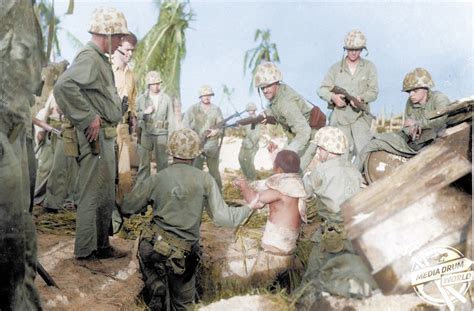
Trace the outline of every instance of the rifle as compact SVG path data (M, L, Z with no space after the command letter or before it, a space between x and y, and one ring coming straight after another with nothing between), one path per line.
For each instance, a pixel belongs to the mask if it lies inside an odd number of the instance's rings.
M266 119L267 124L277 124L277 123L276 119L272 116L267 116L259 115L255 117L249 117L241 119L230 125L228 126L231 127L238 126L242 126L250 124L254 126L255 125L260 123L264 120Z
M34 117L32 119L32 123L37 126L40 127L46 131L53 134L57 135L58 138L62 137L62 135L63 131L55 128L50 125L47 123Z
M230 126L226 126L226 123L233 118L240 116L240 115L246 111L246 110L241 111L243 112L236 112L228 117L219 122L212 126L208 129L203 132L200 138L201 138L201 147L203 147L206 142L208 138L207 136L208 136L211 130L216 129L220 129L225 127L229 127Z
M351 95L343 88L338 86L334 86L331 90L333 93L342 95L346 98L346 103L350 104L352 101L355 107L351 106L356 112L362 111L364 112L371 117L375 119L376 117L368 111L368 110L365 104L357 99L357 98Z

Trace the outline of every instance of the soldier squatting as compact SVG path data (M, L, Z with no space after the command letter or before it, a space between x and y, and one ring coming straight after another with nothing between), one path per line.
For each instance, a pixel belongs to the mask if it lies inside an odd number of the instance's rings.
M304 98L283 81L282 72L272 63L261 63L254 74L254 85L269 103L261 114L264 124L272 117L291 138L285 147L270 143L268 149L274 159L273 175L266 182L266 189L255 191L242 179L235 182L248 204L240 207L229 207L223 200L219 163L222 129L212 127L224 120L220 108L212 103L213 89L205 84L198 91L198 101L185 113L182 125L176 124L171 99L161 90L162 78L156 70L146 73L146 90L137 99L134 76L128 67L137 39L129 32L124 14L113 8L100 8L94 11L89 30L91 39L57 81L40 118L63 131L61 141L37 128L36 139L54 150L51 174L61 174L61 185L48 182L44 207L54 213L66 202L75 202L77 212L74 254L77 264L85 264L100 259L130 256L130 251L117 249L109 243L109 229L113 214L127 216L140 212L153 202L153 219L143 228L138 253L144 285L142 296L151 310L185 310L196 300L196 269L201 257L199 244L201 217L205 209L216 225L238 227L256 209L269 206L270 212L255 272L272 277L293 267L295 246L302 226L306 220L304 198L313 197L317 200L317 211L322 223L313 235L314 244L302 283L292 294L300 310L316 309L324 292L345 297L362 298L369 297L377 287L369 272L346 238L340 204L361 190L363 179L360 171L368 153L379 149L410 158L435 139L445 119L428 120L424 113L449 104L449 99L440 92L432 90L434 84L428 70L417 68L407 74L403 82L403 91L408 93L405 125L400 133L371 135L370 104L378 98L376 65L360 56L362 50L367 49L365 36L359 31L349 31L344 41L345 56L331 66L317 92L332 111L328 127L317 126L311 122L312 107ZM30 108L40 81L39 36L31 2L17 1L2 5L1 18L2 62L0 116L0 182L2 186L0 228L0 271L0 310L41 310L40 300L34 282L36 267L36 247L35 232L29 211L34 162L28 143L33 139ZM120 196L118 208L114 213L116 199L114 182L117 177L116 150L127 150L132 141L130 133L137 131L139 140L138 155L140 160L137 183ZM238 157L244 176L249 182L256 179L254 159L258 145L261 123L245 126L245 137ZM336 86L343 88L363 105L362 109L343 95L331 91ZM150 175L150 151L157 160L157 174ZM336 265L343 271L339 276L327 275L326 268ZM256 105L251 103L245 108L251 116L256 116ZM319 164L309 170L308 165L315 158ZM201 170L206 161L209 173Z

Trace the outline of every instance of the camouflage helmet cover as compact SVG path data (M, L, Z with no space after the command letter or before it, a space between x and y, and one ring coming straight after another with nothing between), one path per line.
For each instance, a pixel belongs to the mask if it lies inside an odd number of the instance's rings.
M152 71L148 72L145 78L146 85L162 83L162 80L159 72L155 71Z
M200 99L200 97L208 95L209 96L214 96L214 93L212 87L208 85L203 85L199 88L198 92L198 96Z
M317 131L312 142L313 143L329 152L336 154L342 154L346 152L348 148L348 142L347 138L343 132L338 128L330 126L326 126Z
M351 30L346 36L344 42L344 48L347 49L362 49L366 48L367 41L365 36L361 31L357 30Z
M254 76L254 83L255 87L259 88L267 86L274 83L282 80L282 73L274 63L266 62L259 65L256 69Z
M425 88L430 89L434 87L434 83L430 74L426 69L422 68L417 68L407 74L406 75L403 81L403 91L408 92L414 89L421 88Z
M248 103L246 107L246 111L256 111L257 109L257 107L255 103L251 102L249 103Z
M173 132L170 136L168 143L168 150L169 154L176 158L185 159L193 159L200 155L202 152L200 145L200 139L197 133L190 129L186 128L182 128Z
M99 7L93 12L91 20L89 29L89 33L96 34L107 35L128 34L127 22L125 17L123 13L114 8L104 7Z

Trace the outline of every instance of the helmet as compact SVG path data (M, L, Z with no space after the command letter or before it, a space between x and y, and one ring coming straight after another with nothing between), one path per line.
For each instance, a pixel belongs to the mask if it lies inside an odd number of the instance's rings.
M197 133L192 130L188 128L183 128L173 132L170 136L168 143L168 150L169 154L176 158L185 159L193 159L200 155L202 151L200 145L200 139Z
M211 87L212 86L206 85L202 85L199 89L198 94L199 98L206 95L210 96L214 96L214 93Z
M337 154L342 154L346 152L348 148L348 142L347 138L343 132L338 128L330 126L326 126L317 131L312 142L318 146L323 148L329 152Z
M155 71L149 71L145 77L146 85L162 83L162 80L159 72Z
M351 30L346 36L344 42L344 48L347 49L362 49L366 48L366 41L367 41L365 36L361 31L357 30Z
M257 109L256 105L254 104L256 103L251 102L249 103L248 103L246 107L246 111L256 111Z
M123 13L119 11L114 8L104 7L99 7L93 12L91 20L89 29L89 33L105 35L128 34L127 22Z
M282 73L274 63L266 62L261 64L256 68L254 76L254 83L255 87L259 88L267 86L274 83L282 80Z
M403 89L402 91L408 92L414 89L421 88L425 88L430 89L435 86L431 76L427 70L423 68L417 68L407 74L406 75L403 81Z

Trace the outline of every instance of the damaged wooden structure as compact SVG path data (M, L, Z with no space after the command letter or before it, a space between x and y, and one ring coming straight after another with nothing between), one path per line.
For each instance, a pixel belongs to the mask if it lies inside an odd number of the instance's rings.
M453 246L468 256L472 255L472 209L472 110L474 103L474 96L455 102L441 111L434 112L429 118L434 118L448 114L448 128L441 133L435 142L427 147L414 157L394 169L389 175L377 180L364 190L344 203L342 209L348 236L357 252L365 261L381 290L385 294L400 294L412 291L411 278L412 258L422 250L435 245Z

